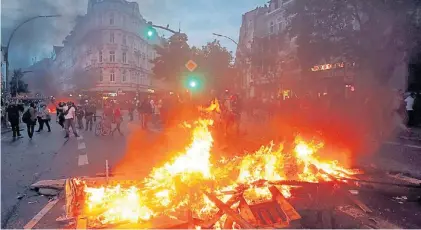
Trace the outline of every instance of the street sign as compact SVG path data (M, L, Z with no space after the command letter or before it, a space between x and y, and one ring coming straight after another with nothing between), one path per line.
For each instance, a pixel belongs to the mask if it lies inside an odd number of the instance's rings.
M191 72L193 72L197 67L197 65L194 61L190 60L185 64L185 67Z

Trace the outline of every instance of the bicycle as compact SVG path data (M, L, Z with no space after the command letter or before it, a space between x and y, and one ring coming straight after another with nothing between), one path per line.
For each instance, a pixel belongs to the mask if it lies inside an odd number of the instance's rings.
M101 119L95 126L95 135L98 136L103 135L101 136L106 136L111 134L111 122L107 122L104 118L100 116L95 116L101 118Z

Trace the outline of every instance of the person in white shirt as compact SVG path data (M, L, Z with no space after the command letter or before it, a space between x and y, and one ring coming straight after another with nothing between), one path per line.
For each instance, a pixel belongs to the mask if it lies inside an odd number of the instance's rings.
M76 109L72 102L68 102L67 104L63 106L63 111L65 120L65 124L64 122L66 133L65 138L69 138L69 132L70 132L69 128L71 127L75 137L78 137L78 135L76 131L75 124L74 122Z
M414 124L414 112L413 107L415 99L415 94L412 92L405 100L406 104L406 108L408 116L408 121L407 125L410 127L412 127Z

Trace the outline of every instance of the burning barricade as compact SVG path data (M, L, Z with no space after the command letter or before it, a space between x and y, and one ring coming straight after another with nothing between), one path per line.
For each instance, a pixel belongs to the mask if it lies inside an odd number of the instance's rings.
M213 139L208 127L212 125L212 120L199 120L189 126L192 130L192 140L187 148L161 167L154 168L145 180L119 180L105 178L101 181L75 178L66 181L66 213L68 217L85 218L88 228L117 228L123 226L133 228L225 228L290 227L302 217L289 202L294 200L295 192L309 185L311 190L317 190L326 185L331 196L337 191L344 193L338 186L339 182L351 181L359 171L346 168L335 161L320 160L317 153L323 149L323 142L307 141L300 136L296 136L294 143L263 146L258 151L231 159L214 159L212 152ZM157 225L150 224L163 216L179 222L170 224L162 222Z

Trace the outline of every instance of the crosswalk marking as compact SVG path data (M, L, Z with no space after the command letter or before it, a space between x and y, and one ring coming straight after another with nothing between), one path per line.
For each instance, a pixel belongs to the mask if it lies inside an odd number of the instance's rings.
M81 166L89 164L88 159L88 158L87 154L82 154L84 155L79 155L78 158L78 166Z
M410 148L421 149L421 146L419 145L404 144L396 142L384 142L385 144L394 145L398 145L408 147Z
M86 149L86 147L85 142L78 142L78 150Z

